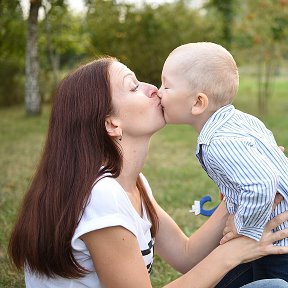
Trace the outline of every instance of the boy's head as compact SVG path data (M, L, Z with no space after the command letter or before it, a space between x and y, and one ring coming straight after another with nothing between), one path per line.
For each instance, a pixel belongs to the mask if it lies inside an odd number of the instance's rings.
M170 53L164 64L162 72L162 84L160 91L161 102L164 109L164 115L167 123L184 124L193 124L198 118L205 122L210 116L214 112L221 107L231 103L237 92L239 83L239 78L237 66L232 56L226 49L219 45L208 42L200 42L186 44L178 47Z

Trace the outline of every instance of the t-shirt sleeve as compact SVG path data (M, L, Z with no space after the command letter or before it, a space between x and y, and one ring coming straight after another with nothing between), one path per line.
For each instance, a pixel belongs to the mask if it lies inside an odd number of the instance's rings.
M104 228L116 226L122 226L136 235L136 224L134 220L133 210L130 203L127 195L123 189L116 180L110 177L105 177L97 182L93 187L90 198L74 234L71 245L74 250L83 252L87 251L86 244L79 238L83 235L92 231Z

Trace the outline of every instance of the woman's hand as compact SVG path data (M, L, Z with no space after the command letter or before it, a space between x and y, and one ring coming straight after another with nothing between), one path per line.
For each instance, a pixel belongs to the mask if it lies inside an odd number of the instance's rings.
M234 215L230 215L227 220L226 222L226 226L223 231L223 237L220 241L221 246L222 245L229 241L242 235L238 234L235 226L234 219ZM272 209L274 210L279 203L284 199L278 192L275 197L273 207Z
M165 288L192 287L204 288L213 287L221 280L226 273L241 263L249 262L267 255L274 254L283 254L288 253L288 247L273 246L274 242L282 239L288 237L288 229L272 233L274 232L270 231L275 228L288 219L288 211L287 211L270 220L266 225L261 240L257 241L247 237L243 236L233 239L222 245L220 245L188 272L171 283L165 286ZM283 198L277 196L275 206ZM211 263L217 263L212 270L211 267Z
M235 253L235 257L239 257L240 263L249 262L267 255L274 254L284 254L288 253L288 247L278 246L274 246L273 243L277 241L288 237L288 229L283 230L275 232L271 231L288 219L288 211L283 212L269 221L266 225L260 241L257 241L244 236L234 239L221 246L228 246L229 244L234 247L231 253ZM275 201L274 205L276 206L283 199L281 195L276 195Z

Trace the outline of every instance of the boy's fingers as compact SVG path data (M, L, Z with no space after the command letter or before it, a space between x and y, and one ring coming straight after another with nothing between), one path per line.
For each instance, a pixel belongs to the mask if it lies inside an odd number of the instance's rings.
M224 236L230 232L231 230L226 226L223 231L223 236Z
M278 193L277 192L274 200L273 207L272 209L274 210L279 203L284 199L282 195Z
M233 232L230 232L226 234L225 235L220 241L221 246L223 244L224 244L229 241L233 239L234 237L235 239L235 236Z
M283 153L285 150L285 148L283 146L279 146L279 147Z

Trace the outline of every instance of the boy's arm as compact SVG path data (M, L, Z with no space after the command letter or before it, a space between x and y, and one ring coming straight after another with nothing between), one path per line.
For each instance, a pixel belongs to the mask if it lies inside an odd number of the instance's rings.
M257 149L253 139L249 138L228 138L219 140L210 143L208 154L206 154L205 163L209 167L216 177L218 184L227 187L232 187L237 190L238 195L230 195L238 207L235 212L235 226L238 233L247 236L256 240L260 240L265 225L269 219L271 213L273 200L277 191L278 183L278 173L269 160L261 153ZM229 200L228 194L227 206L232 204ZM230 188L226 189L229 193Z
M220 244L224 244L229 241L242 235L238 234L234 223L234 215L229 215L228 220L227 218L226 226L223 231L223 236L221 240L220 239ZM283 200L283 196L278 193L277 193L275 198L274 200L273 209L272 207L273 211L279 203Z

